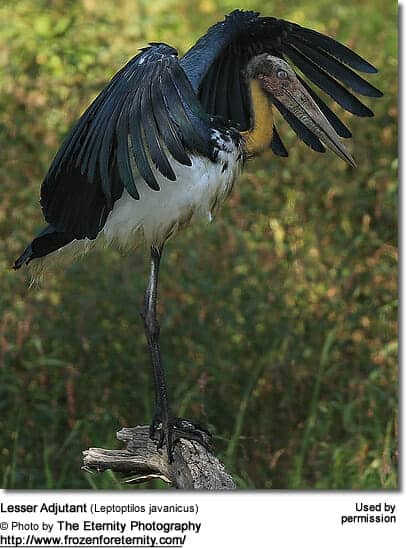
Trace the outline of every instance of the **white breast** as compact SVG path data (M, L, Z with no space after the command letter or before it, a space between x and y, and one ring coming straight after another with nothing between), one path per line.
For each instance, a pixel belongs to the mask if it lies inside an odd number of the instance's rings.
M160 187L160 191L151 190L142 179L137 181L137 189L140 196L140 200L135 200L124 190L122 197L116 202L99 237L104 237L108 243L117 243L123 247L131 247L145 241L147 245L161 245L167 238L172 236L183 227L200 219L211 219L217 208L229 194L237 177L240 173L242 166L240 150L234 146L230 146L228 150L220 150L216 163L201 156L192 156L192 167L184 166L172 159L171 163L176 176L176 181L169 181L156 171L155 175Z
M125 189L122 196L115 204L96 240L83 239L75 240L58 250L30 263L33 280L40 279L45 269L56 263L64 263L84 254L96 246L102 246L106 244L115 244L122 248L135 247L145 242L149 246L159 246L181 229L201 219L211 221L213 215L229 194L236 179L242 170L243 162L242 144L236 145L231 137L212 129L211 139L219 151L215 162L199 155L191 156L192 166L185 166L172 159L171 164L176 176L176 181L167 180L156 169L154 173L160 187L160 191L154 191L140 178L136 182L140 200L134 200Z

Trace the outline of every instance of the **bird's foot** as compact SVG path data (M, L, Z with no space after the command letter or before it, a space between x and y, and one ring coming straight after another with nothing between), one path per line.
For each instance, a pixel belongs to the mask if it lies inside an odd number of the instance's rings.
M208 442L211 435L206 429L197 424L195 424L188 420L174 417L160 418L156 413L150 427L150 438L157 442L158 450L165 446L169 463L173 463L173 454L174 444L181 439L185 439L197 442L208 450L210 450Z

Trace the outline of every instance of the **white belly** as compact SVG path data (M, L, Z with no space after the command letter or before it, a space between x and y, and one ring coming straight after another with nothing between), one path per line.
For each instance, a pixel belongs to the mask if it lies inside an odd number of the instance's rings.
M219 133L213 130L213 138L218 140L223 150L219 150L216 163L201 156L191 156L192 166L184 166L172 159L171 163L176 176L176 181L169 181L156 171L155 176L160 186L160 191L152 191L141 178L136 185L141 199L135 200L124 190L120 199L116 202L102 229L95 240L84 239L75 240L58 250L30 263L32 279L39 280L45 269L55 264L67 262L86 253L93 248L110 244L115 244L124 249L135 247L141 244L160 246L170 237L184 227L201 219L211 220L213 215L229 194L243 167L242 150L229 139L220 141Z
M155 174L160 187L160 191L155 191L149 188L143 180L137 181L137 189L140 196L140 200L134 200L125 189L122 196L116 203L97 239L104 238L109 243L117 243L123 247L131 247L143 241L149 246L154 245L160 246L169 237L175 234L184 226L202 219L211 220L212 216L219 205L223 202L230 192L237 177L241 170L241 161L237 160L238 150L227 152L220 150L218 160L215 164L208 159L198 156L192 157L193 166L187 167L172 160L172 166L176 175L176 181L168 180L158 173ZM227 168L223 169L225 161Z

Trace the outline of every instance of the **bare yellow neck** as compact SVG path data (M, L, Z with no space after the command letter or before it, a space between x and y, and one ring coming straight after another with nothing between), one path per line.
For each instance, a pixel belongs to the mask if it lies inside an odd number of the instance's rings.
M258 154L267 148L270 144L272 138L273 128L273 116L272 107L265 93L262 89L258 81L254 79L250 81L250 91L252 104L253 126L250 130L241 133L245 140L247 152L252 155Z

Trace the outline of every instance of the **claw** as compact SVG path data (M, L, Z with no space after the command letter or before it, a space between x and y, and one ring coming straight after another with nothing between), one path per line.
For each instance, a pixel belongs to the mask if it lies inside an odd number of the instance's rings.
M159 439L157 447L160 449L163 447L165 439L165 431L163 427L161 426Z
M211 449L204 436L211 437L211 434L204 428L187 420L171 417L167 419L159 420L156 414L150 427L150 437L156 441L157 441L157 448L160 449L165 445L167 450L168 462L173 463L173 454L174 444L182 438L197 442L209 451ZM156 435L159 426L159 438L158 441Z
M150 438L153 439L155 438L156 431L157 431L159 426L161 423L160 414L157 412L155 413L150 426Z
M166 445L168 462L171 464L173 461L173 429L169 427L166 433L167 442Z

